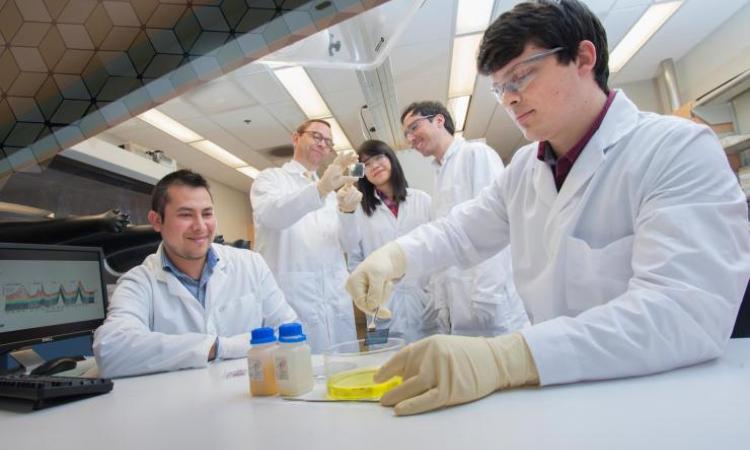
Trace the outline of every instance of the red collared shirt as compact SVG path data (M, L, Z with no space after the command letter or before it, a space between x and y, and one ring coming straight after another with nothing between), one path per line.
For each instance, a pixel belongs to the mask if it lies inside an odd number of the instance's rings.
M610 90L607 100L601 111L592 124L590 128L584 136L567 152L562 157L558 158L547 141L540 141L538 148L537 158L549 165L554 174L557 191L559 192L566 178L580 154L600 126L606 114L614 99L616 92L615 90Z
M394 217L398 217L399 204L395 201L390 199L383 193L376 189L377 194L383 203L387 206L394 216Z

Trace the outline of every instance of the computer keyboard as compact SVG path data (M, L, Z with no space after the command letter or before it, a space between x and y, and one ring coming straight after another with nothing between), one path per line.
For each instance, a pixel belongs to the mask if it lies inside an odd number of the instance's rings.
M0 375L0 397L25 400L33 403L33 409L41 409L45 407L109 392L114 387L111 379L93 378L83 378L52 376L38 376L26 374L13 374L11 375Z

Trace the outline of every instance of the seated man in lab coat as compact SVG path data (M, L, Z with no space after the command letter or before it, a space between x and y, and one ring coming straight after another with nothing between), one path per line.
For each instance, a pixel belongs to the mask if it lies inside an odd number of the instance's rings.
M212 360L244 357L249 348L249 330L263 326L276 327L282 323L296 321L297 315L286 302L268 267L260 255L250 251L212 243L217 225L212 197L206 180L199 174L186 170L179 170L164 177L154 188L148 220L156 231L161 232L162 242L157 252L120 278L110 301L106 321L95 333L93 346L100 374L106 378L205 366Z
M478 55L479 73L491 76L495 96L528 140L537 141L518 150L507 169L476 199L452 210L448 217L420 227L371 254L346 282L358 307L370 312L387 297L395 280L439 270L453 264L472 266L511 244L515 284L535 324L516 333L494 338L435 336L407 346L380 369L375 381L402 375L405 382L382 397L382 403L405 415L472 401L498 390L527 385L548 385L652 374L720 357L729 338L750 271L750 240L745 199L716 136L707 128L682 119L641 112L621 91L608 89L607 37L598 18L579 0L544 0L519 4L499 17L485 32Z
M405 138L413 148L426 157L433 157L432 164L435 171L431 216L432 220L446 216L457 205L477 197L505 168L498 154L486 144L479 142L468 142L462 137L454 135L454 123L451 115L444 105L437 102L424 101L411 104L404 109L401 120ZM518 330L528 324L528 317L513 282L511 263L511 250L509 246L468 270L454 266L434 275L431 282L436 305L443 310L447 310L451 334L490 337Z

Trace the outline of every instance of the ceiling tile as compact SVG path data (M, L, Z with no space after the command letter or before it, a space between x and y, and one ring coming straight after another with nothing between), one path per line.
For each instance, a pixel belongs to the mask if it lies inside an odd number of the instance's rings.
M97 99L101 101L115 101L123 97L137 88L141 86L141 82L135 78L129 77L122 77L114 76L109 78L108 78L98 95Z
M57 19L58 23L76 23L80 24L84 23L94 9L97 5L96 0L75 0L69 2L65 7L60 15Z
M648 5L641 5L625 8L612 10L603 22L607 35L608 44L610 51L614 49L628 31L636 22L647 9Z
M130 47L136 37L140 32L140 28L114 26L102 43L100 47L101 50L110 50L127 51Z
M243 33L251 31L256 31L260 32L262 31L260 27L269 21L276 15L276 11L273 9L249 9L236 26L236 30Z
M51 121L57 123L62 123L67 124L72 123L81 118L87 110L90 104L90 101L72 100L64 100L62 102L52 117Z
M173 70L179 66L184 58L180 55L157 54L152 58L143 74L144 78L157 78Z
M263 70L255 73L243 75L238 75L234 77L236 83L246 91L261 104L267 104L292 101L291 97L274 75L267 70Z
M229 38L229 33L217 32L203 31L198 38L189 51L193 55L203 55L209 53L224 44Z
M55 74L53 77L56 84L62 97L68 99L86 100L90 99L91 95L87 89L82 79L79 75L67 74Z
M139 27L141 23L134 11L133 6L126 2L104 1L103 5L109 17L114 25L121 26L130 26Z
M139 74L143 73L148 65L154 57L155 52L145 32L141 31L135 39L135 40L127 52L136 70Z
M44 126L40 123L16 123L16 125L5 140L4 143L7 152L7 146L23 148L28 146L35 142L37 138L44 128Z
M284 102L280 102L263 105L266 110L281 124L287 132L287 136L301 124L306 118L306 117L299 107L291 100Z
M97 47L100 46L112 27L112 23L103 5L99 5L94 10L86 21L85 24L87 30L92 40Z
M6 99L0 99L0 143L4 140L12 129L15 119Z
M44 0L44 4L45 4L48 12L52 19L57 19L62 12L64 8L67 4L69 0Z
M45 63L48 68L54 68L64 53L66 47L65 46L63 39L56 26L52 26L49 31L43 39L39 46L39 50Z
M16 2L20 12L25 21L42 22L50 22L51 18L46 8L46 6L42 0L22 0Z
M184 13L182 17L174 28L174 32L183 49L190 49L198 38L201 32L201 27L192 9L188 9Z
M141 24L145 24L150 16L158 6L159 3L158 0L130 0L130 4L131 4Z
M42 122L44 119L33 98L23 97L11 97L10 95L7 99L15 117L18 121L29 122Z
M173 28L182 15L186 8L184 5L160 4L148 19L147 26L151 28Z
M45 119L49 120L63 99L59 92L59 90L57 85L52 77L48 77L34 97Z
M16 80L8 91L8 95L14 96L33 97L44 82L48 77L47 73L28 72L16 78Z
M54 71L57 73L78 74L82 71L94 54L93 50L83 50L69 49L64 52L62 57L55 67Z
M225 77L215 81L210 82L202 85L191 90L182 96L183 99L202 111L207 116L211 116L212 114L244 108L255 104L255 101L248 96L242 89L233 82Z
M81 24L58 24L57 28L67 48L78 49L87 49L91 50L94 49L94 44L86 30L85 26Z
M224 16L220 8L212 6L194 6L192 9L200 24L203 30L208 31L229 32L229 27L224 18Z
M97 53L97 57L106 71L111 76L118 76L131 77L135 78L136 72L130 60L125 52L109 51L101 51Z
M47 23L25 22L16 33L11 42L13 45L22 46L38 46L39 44L46 34L51 25Z
M23 19L15 3L16 2L8 2L0 11L0 32L7 43L10 42L17 31L21 26L23 22Z
M157 53L177 54L182 55L184 51L174 32L172 30L151 28L146 30L148 36L152 46Z
M227 21L229 26L233 28L239 23L248 9L248 7L245 0L226 0L221 3L221 9Z
M21 47L9 47L21 71L42 72L47 72L48 70L37 48Z

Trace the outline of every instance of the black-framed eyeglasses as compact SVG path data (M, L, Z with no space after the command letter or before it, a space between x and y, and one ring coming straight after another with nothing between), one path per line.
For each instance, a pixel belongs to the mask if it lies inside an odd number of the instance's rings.
M321 133L315 131L307 130L301 133L309 133L312 137L315 143L319 145L323 143L330 149L334 148L334 143L332 139L324 137Z
M438 114L427 115L429 116L418 117L408 125L404 131L404 137L408 139L408 136L412 134L416 131L419 126L419 122L423 120L429 120L435 117Z
M503 83L495 83L491 86L491 90L498 102L502 103L503 96L506 92L519 93L523 91L535 77L538 72L535 67L529 64L551 55L564 50L564 47L558 47L532 55L516 64L508 73L510 73L510 79Z

